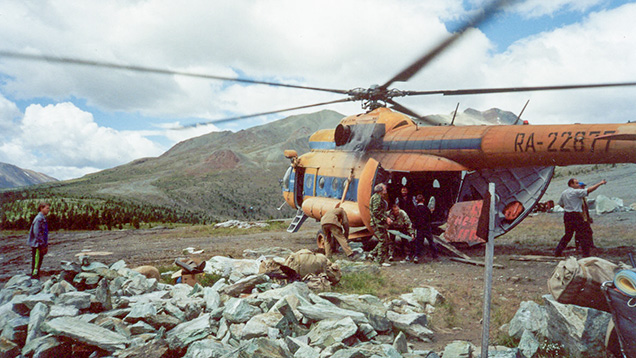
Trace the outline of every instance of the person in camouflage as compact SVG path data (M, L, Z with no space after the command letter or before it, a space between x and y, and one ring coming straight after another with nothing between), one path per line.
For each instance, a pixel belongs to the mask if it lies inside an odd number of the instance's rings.
M388 225L391 225L392 221L387 215L388 204L383 197L387 195L387 187L383 184L377 184L374 188L374 193L371 198L369 206L370 212L370 223L375 235L379 241L377 245L372 251L370 255L374 258L377 263L382 264L389 258L389 251L393 251L392 245L387 230Z
M388 229L398 231L406 235L411 236L411 241L408 241L403 238L399 238L399 246L396 239L393 234L388 233L394 246L392 252L391 251L389 260L391 261L395 255L406 255L405 261L410 261L410 257L413 253L409 243L415 239L415 233L410 219L406 211L401 209L398 203L394 203L391 208L391 210L388 215L392 222Z

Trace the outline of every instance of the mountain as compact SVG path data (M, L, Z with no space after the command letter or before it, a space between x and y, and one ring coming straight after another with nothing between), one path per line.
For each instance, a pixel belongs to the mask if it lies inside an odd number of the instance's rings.
M213 220L223 220L233 218L255 219L288 217L294 212L288 207L282 211L277 210L283 201L279 182L290 162L283 155L284 149L294 149L300 154L309 151L308 139L311 134L320 129L335 127L344 116L334 111L325 110L317 113L292 116L264 125L235 132L227 131L210 133L178 143L159 157L138 159L130 163L75 179L50 185L47 189L58 195L73 197L92 197L126 199L138 203L149 204L201 213Z
M158 207L187 215L204 217L208 220L285 218L293 215L293 210L286 205L279 210L283 201L279 182L290 163L283 155L285 149L295 149L299 155L309 151L308 137L318 129L335 128L344 115L328 110L314 113L292 116L267 124L235 132L227 131L210 133L178 143L159 157L137 159L130 163L72 180L45 185L35 189L47 191L38 196L107 200L128 205L147 205L152 212ZM457 115L456 123L460 125L470 123L487 124L510 123L517 119L512 113L494 109L482 112L469 109ZM447 124L451 121L452 115L437 115ZM30 193L34 198L39 193ZM102 204L92 204L96 208Z
M26 169L23 169L11 164L4 163L0 163L0 189L21 187L26 186L55 181L58 180L41 173Z

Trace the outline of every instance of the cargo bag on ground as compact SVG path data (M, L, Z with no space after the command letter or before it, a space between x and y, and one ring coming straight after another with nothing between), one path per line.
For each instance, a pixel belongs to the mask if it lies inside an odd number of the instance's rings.
M608 304L601 289L602 282L613 281L615 270L620 267L613 263L603 259L595 257L585 258L578 260L574 257L571 257L558 263L552 275L548 280L548 287L552 295L558 302L566 304L572 304L604 311L610 312Z

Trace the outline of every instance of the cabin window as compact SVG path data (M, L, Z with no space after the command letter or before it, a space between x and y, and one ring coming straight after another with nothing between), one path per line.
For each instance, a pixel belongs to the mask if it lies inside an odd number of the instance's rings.
M324 189L325 182L325 178L324 177L320 177L318 184L320 189Z
M338 178L334 178L332 182L332 188L335 192L338 188Z
M408 125L408 122L407 121L403 121L401 122L392 128L394 129L398 128L402 126Z

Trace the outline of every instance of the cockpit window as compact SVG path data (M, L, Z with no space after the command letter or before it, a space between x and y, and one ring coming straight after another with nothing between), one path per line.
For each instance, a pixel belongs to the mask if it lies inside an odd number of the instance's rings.
M290 186L290 179L292 171L292 167L290 166L284 175L283 180L283 188L287 191L289 191Z

